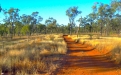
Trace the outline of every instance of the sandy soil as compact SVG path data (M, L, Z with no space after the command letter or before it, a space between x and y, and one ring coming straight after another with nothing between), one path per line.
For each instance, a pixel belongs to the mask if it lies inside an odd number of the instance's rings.
M68 36L64 36L64 38L67 44L68 50L67 54L64 59L63 62L63 66L57 70L56 69L55 73L52 74L55 75L121 75L121 68L119 68L119 65L116 65L113 60L112 62L105 53L107 52L101 52L95 49L95 48L88 45L87 44L75 43L74 40L73 40L69 37Z

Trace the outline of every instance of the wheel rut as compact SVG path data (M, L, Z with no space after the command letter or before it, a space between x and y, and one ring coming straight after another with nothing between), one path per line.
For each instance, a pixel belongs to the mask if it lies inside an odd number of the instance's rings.
M67 44L68 51L67 52L63 61L64 62L61 68L60 68L52 75L107 75L111 74L112 75L116 75L121 74L121 72L118 67L118 65L114 64L114 61L109 60L106 55L102 54L97 50L96 49L96 48L86 44L81 43L77 43L70 37L68 37L67 35L62 37L64 38L64 39Z

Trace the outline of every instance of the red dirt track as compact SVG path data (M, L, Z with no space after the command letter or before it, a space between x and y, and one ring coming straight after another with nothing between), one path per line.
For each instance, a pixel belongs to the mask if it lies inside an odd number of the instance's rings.
M64 36L63 36L65 40L65 41L67 44L68 51L64 59L64 62L62 67L57 70L58 71L53 74L56 75L121 75L121 70L117 67L119 66L115 64L114 61L109 60L106 55L105 55L101 53L93 47L89 45L85 44L77 43L75 43L75 41L66 35Z

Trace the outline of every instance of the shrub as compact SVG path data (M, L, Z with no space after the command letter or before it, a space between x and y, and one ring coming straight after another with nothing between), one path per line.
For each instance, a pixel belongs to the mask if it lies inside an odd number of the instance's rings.
M116 46L111 52L108 53L111 55L110 58L115 61L116 64L121 64L121 47L120 46Z
M92 40L92 38L93 34L87 34L90 36L90 40Z

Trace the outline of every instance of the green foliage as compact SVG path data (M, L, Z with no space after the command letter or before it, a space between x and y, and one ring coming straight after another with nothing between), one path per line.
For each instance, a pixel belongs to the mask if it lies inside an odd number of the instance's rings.
M66 10L66 15L67 15L69 19L69 23L66 25L60 25L56 22L58 21L52 17L48 18L45 22L45 24L41 24L40 22L44 19L39 15L39 12L37 11L33 12L29 15L25 14L19 16L19 11L21 11L17 8L15 8L3 9L0 5L0 12L2 11L5 17L3 20L4 21L3 25L0 26L0 34L1 36L9 34L13 36L13 34L18 34L18 35L22 33L24 35L28 33L32 34L35 33L58 33L71 34L77 32L77 33L81 32L85 33L96 32L103 34L109 35L111 33L109 32L116 33L119 35L121 30L121 20L120 22L121 16L121 1L119 0L111 0L110 4L106 4L99 2L94 3L94 5L92 7L92 12L90 13L85 17L80 17L78 21L79 22L80 22L79 26L75 26L75 19L80 13L81 15L81 11L79 11L77 6L75 6L71 7Z
M39 33L43 33L46 29L46 26L43 24L38 24L37 27L36 31Z
M74 6L75 7L70 7L70 8L66 10L66 14L69 18L70 26L69 32L70 30L70 34L72 34L72 30L75 25L75 21L74 21L77 15L82 13L80 12L82 11L78 11L78 7Z
M90 40L92 40L93 34L87 34L90 36Z
M1 24L0 27L0 35L3 36L3 35L8 33L8 28L3 24Z
M16 22L15 25L15 32L18 34L20 34L22 27L23 26L21 22Z
M45 21L46 26L47 25L46 29L47 27L48 33L52 33L56 32L57 24L57 23L56 19L55 19L51 17L49 18Z
M24 25L21 30L21 33L25 35L25 34L29 34L30 32L30 26L28 25Z

